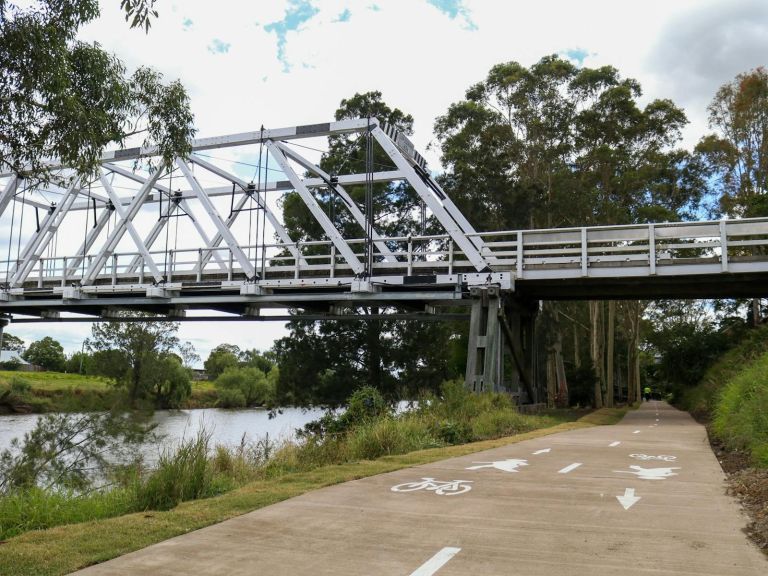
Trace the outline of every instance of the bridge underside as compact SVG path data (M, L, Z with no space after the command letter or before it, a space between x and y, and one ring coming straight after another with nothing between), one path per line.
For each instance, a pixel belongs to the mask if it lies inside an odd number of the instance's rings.
M600 278L591 277L581 278L528 280L516 282L516 295L527 299L548 300L637 300L664 299L700 299L768 297L768 271L742 273L696 274L683 276L671 275L659 276Z

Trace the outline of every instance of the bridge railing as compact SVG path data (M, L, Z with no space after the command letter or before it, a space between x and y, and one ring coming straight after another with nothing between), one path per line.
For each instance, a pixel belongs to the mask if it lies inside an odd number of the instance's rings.
M768 260L768 219L751 219L653 224L647 224L494 232L477 234L485 241L484 255L494 268L514 270L518 279L545 275L552 278L552 270L561 272L574 271L583 277L599 270L601 276L606 276L606 269L613 269L611 275L638 274L637 268L643 269L645 274L659 274L659 267L675 266L679 273L685 266L718 267L723 271L742 268L741 263Z
M487 232L471 235L482 246L481 253L494 271L513 271L518 279L587 276L637 276L674 273L740 272L768 262L768 218L762 219L712 221ZM352 276L352 270L330 240L259 245L244 245L239 247L262 279ZM387 253L376 250L373 268L376 275L413 275L473 271L471 262L448 235L384 237ZM212 279L241 280L245 276L241 265L228 246L198 248L188 247L165 251L157 250L149 252L155 267L168 282ZM92 264L94 256L88 255L84 258L76 256L41 257L26 282L26 287L77 284ZM151 268L138 251L113 253L105 262L96 279L97 283L153 283ZM346 240L356 257L365 261L367 240L360 238ZM0 262L0 280L11 275L18 261Z

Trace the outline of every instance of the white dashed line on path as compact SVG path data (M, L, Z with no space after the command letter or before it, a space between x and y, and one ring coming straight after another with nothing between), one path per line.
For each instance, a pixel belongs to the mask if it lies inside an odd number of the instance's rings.
M425 563L416 570L409 576L432 576L443 566L462 550L461 548L451 547L445 547L437 553Z
M636 430L632 433L635 434L639 434L640 432L640 430Z
M579 467L583 464L581 463L573 463L558 471L559 474L566 474Z
M610 444L609 443L609 447L615 447L620 445L622 443L619 441L615 441Z

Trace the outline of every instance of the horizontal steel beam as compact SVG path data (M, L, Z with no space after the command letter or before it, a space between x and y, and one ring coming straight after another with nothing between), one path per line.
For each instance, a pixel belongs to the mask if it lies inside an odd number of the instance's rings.
M168 316L136 317L90 317L38 318L12 318L12 324L23 324L48 322L55 323L110 322L145 322L160 321L183 322L208 322L212 321L229 322L266 322L275 321L279 322L302 321L344 321L397 320L429 322L456 321L468 320L469 314L451 313L432 314L424 313L401 313L379 314L298 314L294 315L236 316L186 316L178 317Z

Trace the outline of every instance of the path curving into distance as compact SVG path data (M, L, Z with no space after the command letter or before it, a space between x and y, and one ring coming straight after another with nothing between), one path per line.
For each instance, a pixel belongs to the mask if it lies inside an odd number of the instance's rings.
M652 401L629 413L619 424L562 433L318 490L80 571L80 576L133 575L351 575L456 576L460 575L539 576L662 576L666 575L715 576L762 576L768 573L768 562L741 531L747 521L735 500L725 495L725 477L709 446L705 430L688 415L662 402Z

